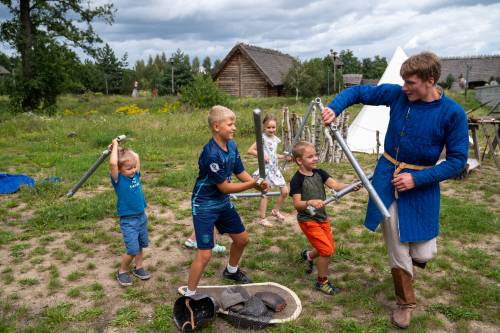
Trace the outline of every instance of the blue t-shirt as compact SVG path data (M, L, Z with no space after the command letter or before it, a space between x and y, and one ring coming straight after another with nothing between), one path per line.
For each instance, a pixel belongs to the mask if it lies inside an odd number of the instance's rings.
M234 172L235 176L245 170L235 143L231 139L227 143L227 147L228 151L224 151L212 138L204 147L198 161L199 173L193 190L192 199L192 203L193 209L200 206L211 208L219 208L224 206L229 203L229 196L223 193L217 188L216 184L222 183L226 180L231 181L231 177Z
M140 172L136 172L132 178L125 176L118 172L118 179L116 183L111 176L111 181L117 196L117 214L119 217L143 213L147 206L140 181Z

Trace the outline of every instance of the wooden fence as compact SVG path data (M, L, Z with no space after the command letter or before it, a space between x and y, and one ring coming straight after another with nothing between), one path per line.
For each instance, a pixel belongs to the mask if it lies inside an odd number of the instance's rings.
M340 146L331 135L329 129L325 128L321 119L321 114L318 110L314 109L311 114L300 136L300 140L310 142L315 146L320 162L328 162L339 163L343 157L343 153ZM282 112L282 139L287 151L291 152L293 139L300 128L303 120L303 117L295 113L290 113L288 107L283 107ZM345 140L347 135L349 120L349 112L345 111L336 119L335 123L341 132Z

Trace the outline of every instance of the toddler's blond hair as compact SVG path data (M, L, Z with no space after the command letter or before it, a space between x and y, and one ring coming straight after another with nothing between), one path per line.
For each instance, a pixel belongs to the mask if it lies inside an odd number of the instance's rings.
M303 157L304 151L309 147L315 149L315 147L312 143L305 141L298 141L293 147L292 151L292 155L295 161L298 157L299 158Z
M121 146L118 151L118 166L119 168L123 166L125 163L130 162L137 162L136 159L134 152L130 149L121 148Z

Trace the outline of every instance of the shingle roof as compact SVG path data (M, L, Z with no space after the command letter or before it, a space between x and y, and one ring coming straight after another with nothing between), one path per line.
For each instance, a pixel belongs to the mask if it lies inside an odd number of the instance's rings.
M361 82L363 78L363 75L361 74L343 74L343 81L344 85L359 85Z
M0 65L0 75L7 75L11 73L7 70L7 69Z
M259 47L242 43L238 43L226 56L214 73L212 77L216 78L229 60L233 55L238 50L249 58L255 65L257 69L271 86L278 86L283 85L284 79L285 76L292 65L294 58L287 54L282 53L278 51Z

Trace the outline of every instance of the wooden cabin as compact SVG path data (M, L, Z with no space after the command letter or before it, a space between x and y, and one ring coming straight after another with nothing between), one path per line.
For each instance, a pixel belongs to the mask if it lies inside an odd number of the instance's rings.
M240 43L233 47L213 73L213 79L222 90L233 96L242 97L260 97L279 96L283 95L283 85L285 77L292 65L293 57L278 51Z
M346 88L357 85L360 85L362 81L363 77L363 75L361 74L343 74L343 76L342 76L344 88Z

